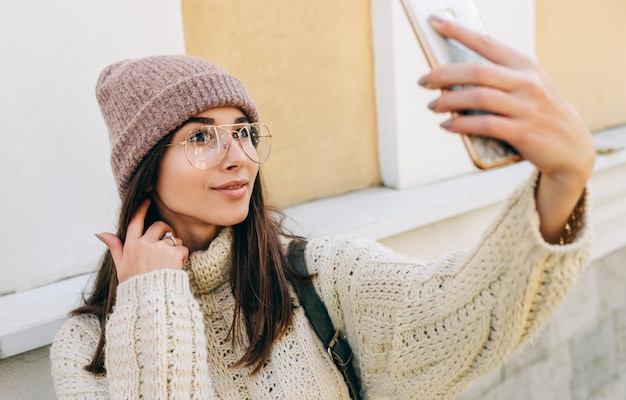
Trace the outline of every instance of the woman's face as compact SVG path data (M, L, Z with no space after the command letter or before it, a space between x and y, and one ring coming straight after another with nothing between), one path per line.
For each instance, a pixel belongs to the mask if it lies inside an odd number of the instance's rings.
M217 165L205 170L200 170L192 166L187 158L184 145L173 145L166 149L161 162L156 186L153 192L153 199L163 220L173 228L175 233L192 252L206 246L217 234L220 227L234 225L243 221L248 216L249 204L255 180L260 166L249 159L235 139L230 138L231 142L223 160ZM248 122L242 111L236 107L209 109L195 116L204 118L206 123L191 122L184 125L175 132L170 143L184 142L190 131L203 125L219 125L243 123Z

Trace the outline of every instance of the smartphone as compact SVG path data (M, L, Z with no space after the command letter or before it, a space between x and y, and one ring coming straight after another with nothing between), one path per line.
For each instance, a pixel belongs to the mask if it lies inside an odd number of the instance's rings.
M485 34L486 32L476 8L472 0L400 0L431 69L452 63L488 63L489 61L455 40L446 38L438 34L429 23L429 18L434 15L447 20L452 20L474 31ZM513 163L521 160L522 158L515 148L504 141L489 137L471 134L462 134L462 139L472 161L479 169L489 169ZM464 110L457 113L461 115L473 115L489 113L482 110ZM470 86L454 86L448 90L464 90Z

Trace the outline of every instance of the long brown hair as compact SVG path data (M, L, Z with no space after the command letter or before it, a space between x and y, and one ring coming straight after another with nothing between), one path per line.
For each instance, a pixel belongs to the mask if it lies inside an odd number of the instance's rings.
M290 325L293 317L293 304L289 290L290 283L299 284L309 281L311 277L301 276L289 265L286 254L282 250L280 235L295 237L284 231L281 223L282 215L279 211L265 204L260 171L253 188L247 219L232 227L234 238L232 248L231 286L235 302L234 318L231 327L233 345L242 343L240 333L240 320L244 322L249 344L242 358L232 366L254 366L253 373L259 372L270 353L273 343L283 335ZM91 361L84 369L95 374L105 374L104 357L106 321L115 304L118 283L115 265L108 249L102 257L91 295L84 299L84 304L72 311L70 315L92 314L98 317L101 329L99 341ZM123 243L132 216L142 201L149 196L148 189L156 186L160 161L172 134L170 133L153 148L139 165L130 181L122 199L117 234ZM146 228L159 218L156 207L151 206L146 217Z

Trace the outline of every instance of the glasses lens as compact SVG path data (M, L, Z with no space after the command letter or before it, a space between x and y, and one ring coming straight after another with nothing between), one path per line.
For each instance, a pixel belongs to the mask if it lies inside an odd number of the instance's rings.
M254 123L245 126L239 130L239 135L240 143L247 156L253 161L260 164L265 162L269 157L271 146L271 136L268 129L265 125Z
M211 126L205 126L192 131L188 134L185 147L187 156L192 165L198 169L207 169L216 165L220 162L225 149L221 142L222 140L215 127Z

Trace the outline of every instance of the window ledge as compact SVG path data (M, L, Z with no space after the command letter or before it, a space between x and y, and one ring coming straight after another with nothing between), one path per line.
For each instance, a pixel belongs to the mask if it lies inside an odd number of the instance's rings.
M500 202L506 199L512 191L528 177L532 171L532 165L526 161L511 166L462 176L414 188L399 190L382 187L370 188L336 197L323 199L295 206L286 210L288 227L298 234L305 236L320 234L348 233L372 238L378 240L399 234ZM594 169L594 174L621 165L626 165L626 125L594 134L594 140L598 148L619 150L607 155L598 155Z
M287 215L286 226L296 233L304 236L345 233L369 237L377 240L396 235L503 201L513 189L529 176L533 167L527 163L520 164L486 172L480 172L411 189L400 190L378 187L298 205L285 210ZM0 359L8 357L50 344L56 332L67 317L67 312L79 304L82 294L93 275L87 274L23 292L0 296L0 314L2 318L0 329ZM626 244L621 220L626 219L623 207L618 204L623 198L624 184L615 179L614 175L623 176L623 171L611 172L615 168L622 170L626 168L626 126L594 134L594 140L599 148L623 149L608 155L598 155L594 171L594 178L608 171L607 179L598 179L594 187L594 193L601 193L607 199L607 210L596 223L604 228L596 236L607 235L605 225L614 230L611 237L620 238L613 241L612 247L604 247L593 252L592 258L598 258L615 248ZM602 205L603 201L595 201L594 206ZM616 210L622 214L615 216Z
M50 344L56 332L67 318L68 312L80 304L82 293L92 275L88 274L57 282L44 286L0 297L0 314L2 318L2 324L0 328L0 359L5 358Z

